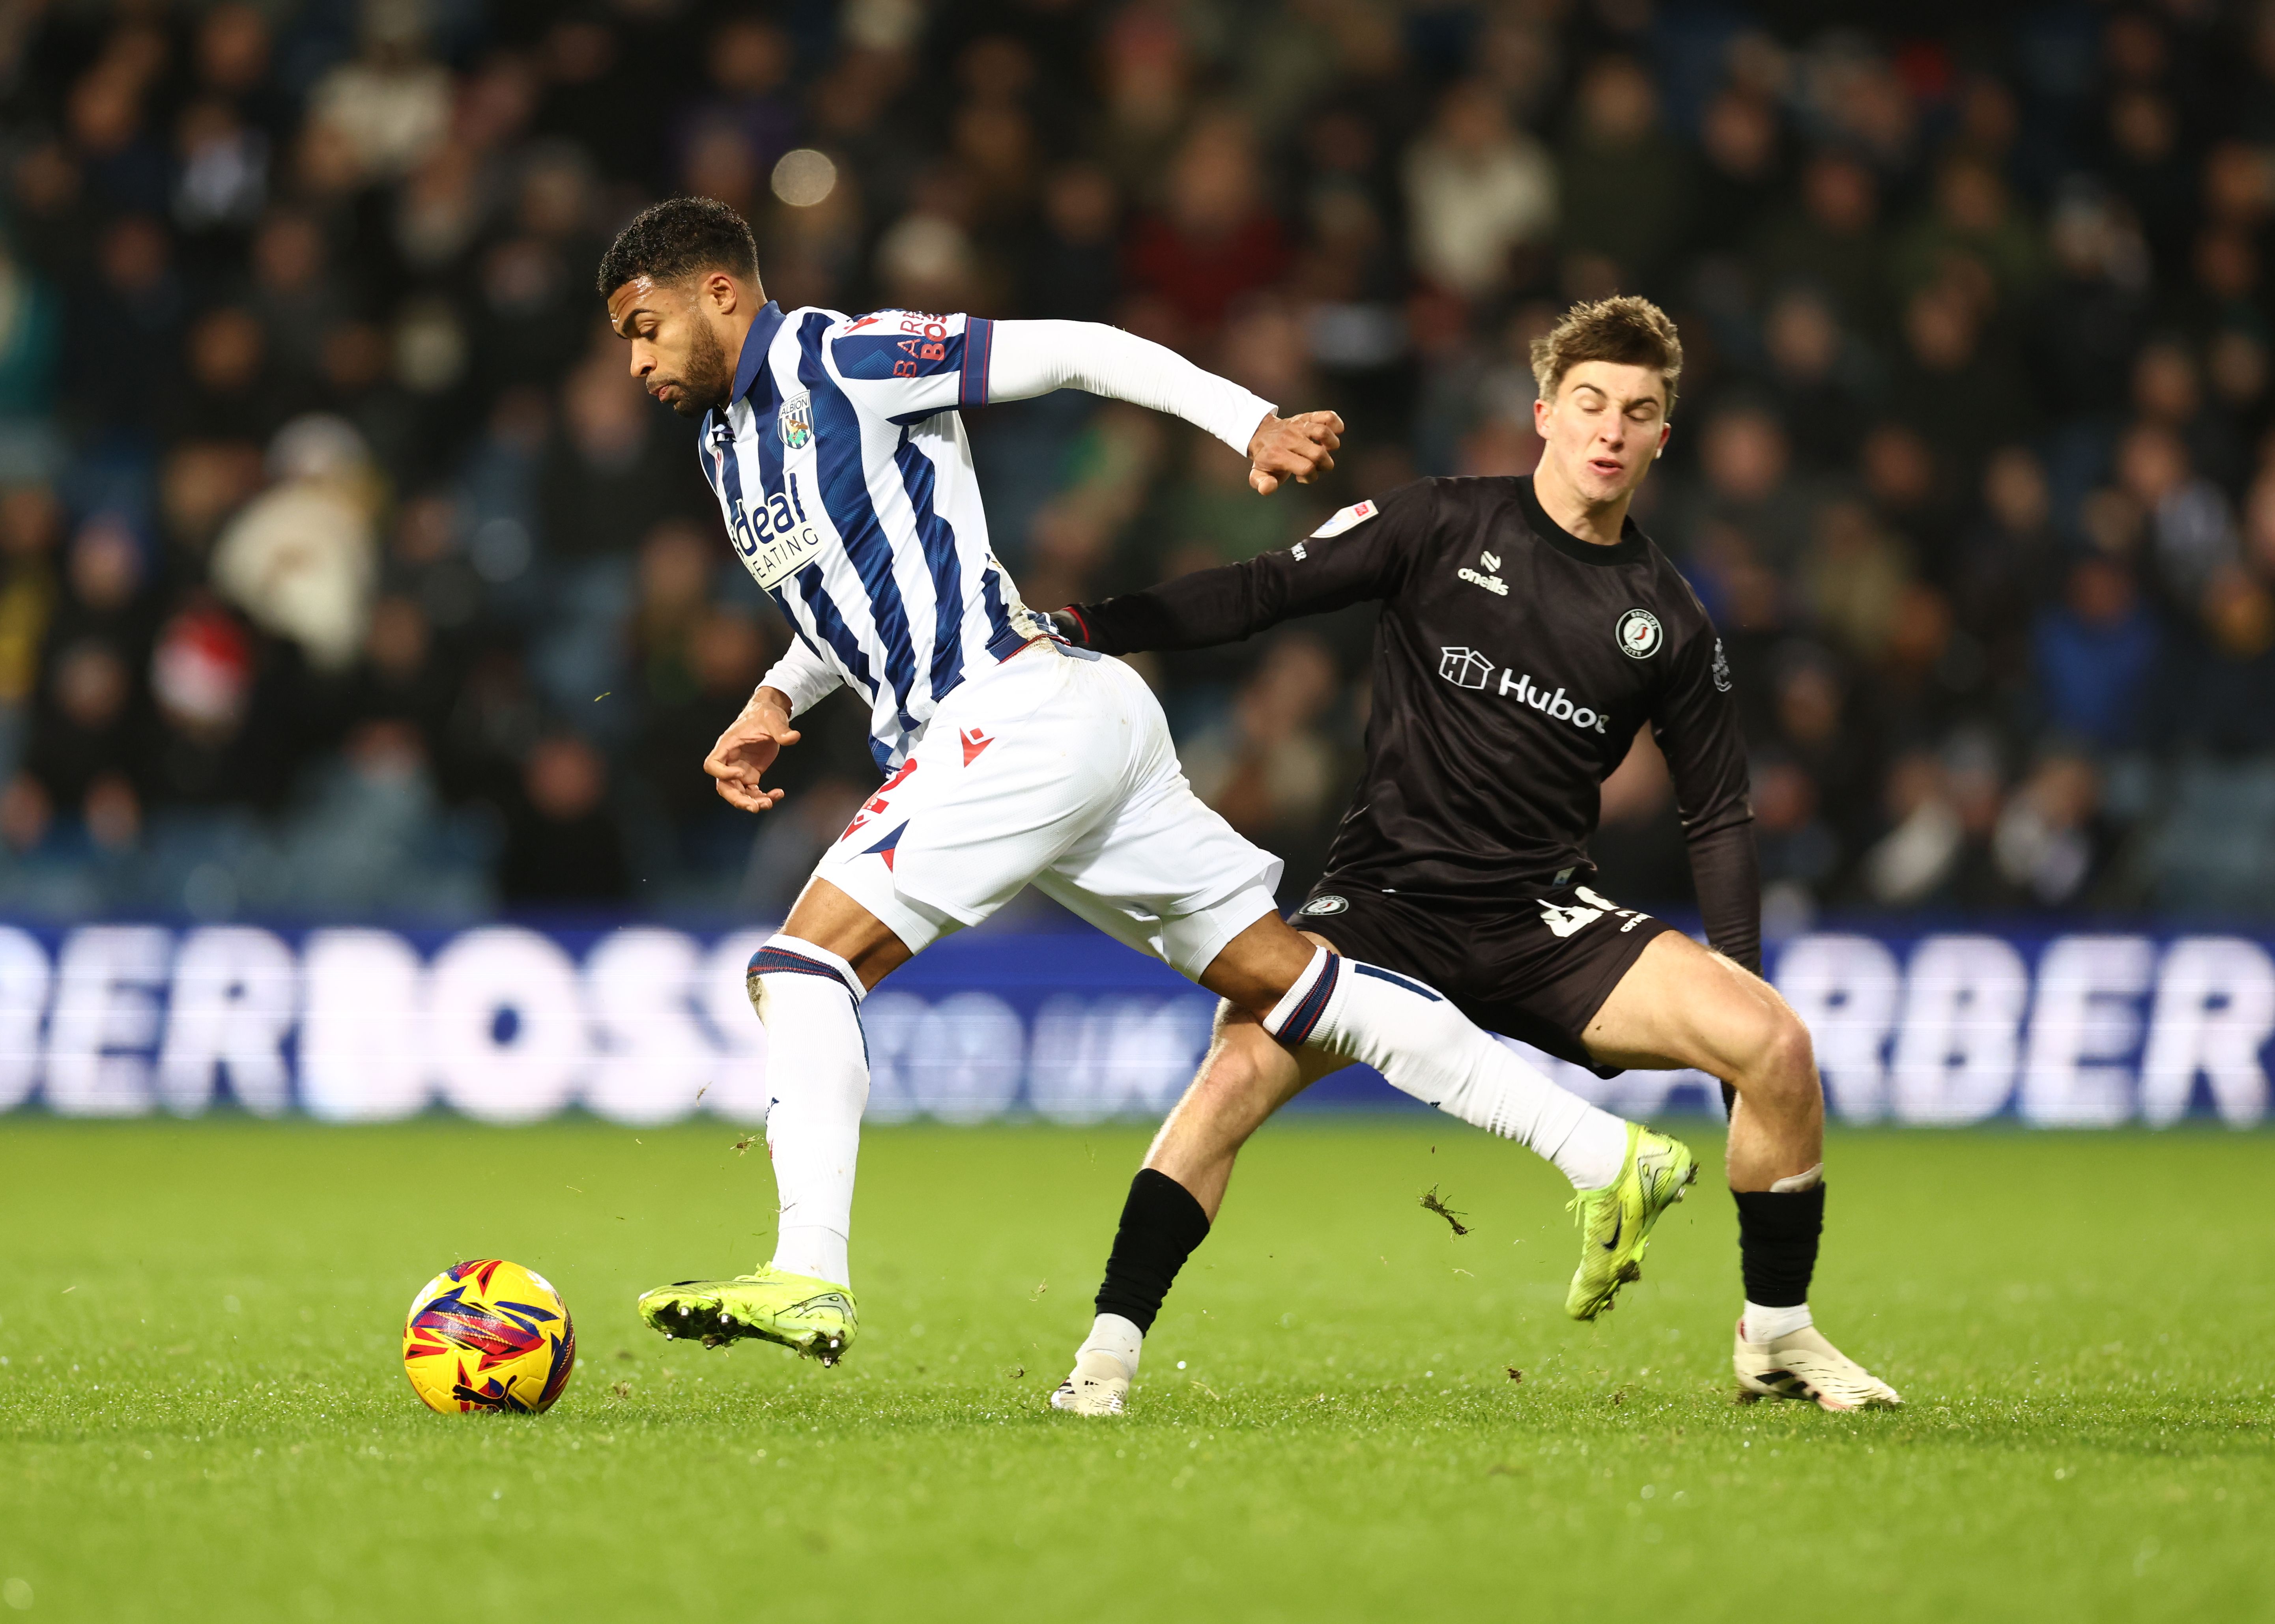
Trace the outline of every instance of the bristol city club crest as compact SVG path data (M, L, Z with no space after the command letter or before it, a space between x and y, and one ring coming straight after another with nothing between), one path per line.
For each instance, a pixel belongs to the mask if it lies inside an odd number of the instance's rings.
M1622 652L1629 658L1638 661L1650 658L1663 642L1663 629L1655 616L1640 607L1627 611L1617 623L1615 638Z
M811 397L809 393L801 393L784 402L780 410L778 421L782 441L787 449L796 451L804 449L812 439Z

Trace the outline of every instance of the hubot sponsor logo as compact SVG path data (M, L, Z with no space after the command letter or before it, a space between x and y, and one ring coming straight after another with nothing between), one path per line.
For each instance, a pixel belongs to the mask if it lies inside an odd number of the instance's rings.
M1498 684L1499 694L1511 697L1553 719L1601 736L1607 733L1607 716L1569 698L1561 685L1553 691L1534 686L1529 675L1504 668ZM1440 673L1443 679L1463 690L1482 691L1487 689L1495 664L1479 652L1465 646L1442 646Z
M1477 651L1466 646L1441 646L1440 676L1461 689L1479 691L1485 688L1494 667L1493 663Z
M1655 653L1663 641L1663 631L1659 621L1649 611L1640 608L1632 608L1622 615L1616 625L1615 638L1623 653L1632 659L1644 660Z

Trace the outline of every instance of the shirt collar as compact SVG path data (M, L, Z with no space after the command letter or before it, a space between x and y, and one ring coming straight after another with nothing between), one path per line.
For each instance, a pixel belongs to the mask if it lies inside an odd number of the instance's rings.
M766 358L776 334L785 317L778 304L770 300L758 313L742 346L729 401L742 398L750 392L763 373Z
M1607 546L1585 541L1563 529L1546 515L1538 499L1532 479L1527 475L1515 481L1527 521L1536 536L1557 551L1579 562L1599 565L1617 565L1638 562L1647 556L1650 543L1630 516L1623 518L1621 538L1617 543Z

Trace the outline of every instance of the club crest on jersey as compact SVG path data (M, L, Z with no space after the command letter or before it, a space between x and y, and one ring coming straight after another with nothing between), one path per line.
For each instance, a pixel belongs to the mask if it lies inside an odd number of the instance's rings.
M1311 899L1298 912L1298 916L1331 916L1340 914L1347 910L1349 905L1348 899L1340 895L1327 895Z
M1617 623L1615 638L1622 653L1631 659L1644 660L1656 653L1663 640L1663 631L1658 618L1644 608L1633 608L1627 611Z
M786 449L794 451L804 449L812 439L811 394L803 392L783 402L778 415L778 423L781 438Z

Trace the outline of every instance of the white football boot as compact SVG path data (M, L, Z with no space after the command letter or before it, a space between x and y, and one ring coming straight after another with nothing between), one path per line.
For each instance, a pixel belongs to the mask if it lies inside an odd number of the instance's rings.
M1734 1359L1742 1402L1776 1398L1813 1401L1825 1410L1837 1412L1900 1407L1903 1401L1895 1390L1844 1355L1811 1326L1764 1342L1748 1342L1742 1316L1738 1323Z
M1049 1407L1055 1411L1093 1416L1109 1416L1122 1415L1131 1380L1120 1359L1104 1350L1088 1349L1078 1354L1073 1371L1050 1395Z

